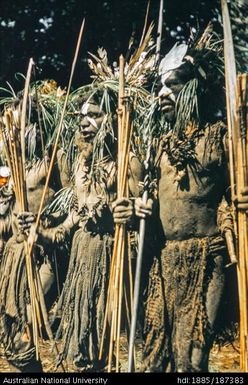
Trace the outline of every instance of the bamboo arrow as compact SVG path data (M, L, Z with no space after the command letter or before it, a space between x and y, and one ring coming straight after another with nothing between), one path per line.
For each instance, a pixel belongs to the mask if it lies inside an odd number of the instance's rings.
M31 255L36 236L44 204L45 198L47 191L53 168L55 162L55 158L57 153L58 145L61 134L63 130L63 123L66 110L70 92L73 77L77 60L80 47L84 28L85 22L85 18L81 25L73 61L70 76L66 95L60 120L57 132L57 134L50 162L47 175L45 184L38 212L35 225L32 229L31 235L29 239L29 252Z
M236 77L237 79L236 69L234 49L230 19L227 2L226 0L221 0L224 35L224 49L225 71L226 93L227 117L228 124L229 150L230 176L232 201L233 203L237 192L239 194L241 189L247 181L244 176L247 175L247 166L244 173L244 165L245 153L242 154L243 150L242 138L238 131L238 122L236 110L238 103L236 89ZM238 242L238 247L239 261L237 268L239 295L240 319L240 370L248 372L247 335L248 322L247 295L248 296L246 267L248 255L247 246L247 219L245 213L238 212L238 218L236 217L235 208L233 207L235 230Z
M27 259L30 260L32 255L33 247L36 240L36 236L42 212L49 183L51 176L52 170L54 165L59 141L63 128L63 122L66 109L69 97L71 86L76 64L81 43L84 28L85 18L81 25L73 61L69 80L66 97L64 103L62 112L59 124L56 138L46 179L46 180L39 208L35 224L31 229L30 234L28 240L27 255ZM39 297L41 298L40 305L42 311L44 323L48 334L49 338L52 339L52 333L49 325L47 321L48 318L44 300L44 297L40 283L39 277L37 277L38 293ZM38 349L38 339L36 339L36 349ZM55 348L57 351L57 346L55 343ZM64 371L65 371L62 363L61 365ZM39 272L36 273L39 274Z

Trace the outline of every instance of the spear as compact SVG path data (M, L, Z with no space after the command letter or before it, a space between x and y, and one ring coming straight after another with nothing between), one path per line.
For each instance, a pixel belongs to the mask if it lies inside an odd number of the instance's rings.
M229 154L230 176L232 203L235 199L236 193L239 195L241 188L247 181L246 152L244 144L246 140L238 131L238 119L236 110L239 102L238 94L240 94L239 90L236 94L236 77L237 79L233 40L230 19L227 2L226 0L221 0L224 36L224 49L225 71L226 93L227 116L229 143ZM237 269L239 297L240 319L240 371L248 371L247 356L247 329L248 325L247 304L247 290L246 261L248 257L247 252L247 219L245 213L239 212L237 217L235 210L233 202L233 206L235 233L237 238L239 259ZM244 173L244 168L246 169Z
M235 59L233 42L231 26L229 13L227 4L227 0L221 0L222 12L223 23L224 37L224 51L225 71L226 93L227 116L228 126L229 153L230 171L231 193L233 202L235 198L235 167L234 160L236 157L236 145L237 141L235 128L237 119L236 112L236 79L237 75Z
M239 256L238 275L240 310L240 370L247 372L248 370L248 313L248 240L248 227L247 214L239 209L237 213L238 225L238 246ZM238 126L237 163L237 195L240 196L241 190L247 185L248 181L247 156L247 141L248 129L246 120L247 110L247 75L239 75L237 83L237 100L238 120Z
M134 347L136 330L138 310L139 304L140 286L142 266L143 254L145 234L145 230L146 220L143 218L140 219L139 236L138 252L137 259L135 277L134 291L133 298L133 304L131 324L130 331L129 343L128 366L128 372L132 372L134 367ZM145 190L142 199L143 202L146 203L148 198L148 192L149 191Z
M119 372L120 339L121 323L123 296L123 292L125 292L124 283L124 266L127 242L126 243L127 236L125 224L117 224L115 230L114 244L113 248L109 282L107 296L107 300L102 334L99 352L99 359L102 359L103 353L104 341L108 323L110 324L110 336L108 362L108 371L112 371L112 361L114 350L116 353L116 372ZM133 126L131 122L131 117L130 94L126 95L125 90L125 77L124 73L125 63L124 57L121 55L119 59L119 81L118 104L118 140L117 185L117 198L128 197L128 168L130 148L130 144Z
M28 209L27 193L26 180L26 169L25 171L26 157L25 133L26 123L26 116L28 96L32 70L34 63L32 58L30 58L26 77L25 81L24 92L21 111L20 129L21 161L20 165L21 187L21 211L27 211ZM39 303L39 297L36 285L36 276L32 256L28 254L28 248L27 241L28 240L24 239L24 247L25 253L28 284L30 292L33 335L36 352L36 359L39 360L38 331L38 326L40 331L40 335L42 335L41 328L41 319Z
M16 201L18 203L20 212L28 211L25 162L26 164L25 149L26 151L25 140L26 114L30 80L31 78L32 67L34 63L32 57L29 62L25 83L21 112L21 119L18 118L14 119L13 111L11 109L7 110L4 114L6 125L6 140L4 140L5 150L12 176L14 181ZM36 288L34 268L32 258L27 253L27 242L24 237L24 245L26 265L28 285L28 288L30 293L31 311L32 321L33 337L36 350L36 358L39 359L38 342L38 326L40 329L41 334L41 319L39 309L39 302Z
M52 170L54 165L59 141L63 128L63 122L66 109L68 101L73 77L80 47L84 28L85 18L81 25L73 61L69 80L66 97L64 103L62 112L59 124L56 138L49 166L45 184L43 191L41 200L35 224L31 229L30 234L28 239L27 256L28 259L31 259L33 248L36 238L36 236L42 212L49 183L51 176ZM40 286L40 281L39 272L37 272L36 281L37 291L41 300L39 303L42 311L44 323L48 335L51 340L52 334L50 326L47 321L48 318L44 300L44 295ZM57 346L55 343L55 348L57 351ZM63 365L61 365L63 370L65 371ZM38 347L38 340L37 345Z
M85 18L81 25L73 61L70 76L65 99L61 116L57 132L57 134L49 166L45 184L43 191L41 200L35 224L30 235L29 240L29 254L31 254L36 236L44 204L45 198L50 180L54 164L60 137L63 130L63 123L69 97L72 81L75 69L76 64L81 43L84 28Z
M161 44L162 36L163 18L164 1L162 0L160 0L159 18L158 23L157 37L156 46L156 52L155 65L157 65L160 57Z
M25 168L23 162L23 155L20 132L18 125L19 123L17 118L14 123L13 110L7 110L4 114L6 129L6 131L3 135L5 151L8 163L14 183L15 197L20 211L27 210L27 201L26 192L24 189L25 182L24 181ZM39 356L37 343L38 337L38 326L40 323L39 311L37 307L37 300L34 277L34 273L32 259L27 257L26 249L27 247L26 241L24 238L24 244L26 263L28 286L30 294L33 337L35 342L36 352L36 357L38 360ZM26 88L28 87L28 83L26 83ZM25 146L25 141L22 142Z
M110 310L112 319L111 320L111 327L109 351L108 371L111 372L113 350L116 346L116 371L119 372L119 360L120 340L121 318L123 291L123 276L124 262L126 247L126 229L124 224L116 226L113 255L112 260L113 272L109 286L113 288L113 296L110 292ZM118 103L118 169L117 192L117 197L119 198L128 196L128 186L127 182L129 154L130 150L130 140L132 131L132 127L130 119L130 107L129 102L130 96L125 97L125 79L124 72L125 62L123 56L121 55L119 60L120 66L119 94Z
M25 153L26 149L25 142L25 136L26 120L26 116L27 102L29 90L29 86L31 78L32 69L34 64L34 62L32 58L30 58L26 77L25 82L24 92L22 104L21 115L20 127L21 131L21 145L22 159L22 163L23 171L22 169L23 177L23 191L24 197L23 195L24 203L23 201L24 207L24 211L28 210L27 209L27 201L26 180L26 175L25 170L26 158Z
M141 277L144 246L146 224L146 220L143 218L140 219L139 234L139 238L137 260L136 267L134 288L133 299L132 316L131 321L129 342L128 365L128 372L132 372L134 369L134 354L135 338L137 322L138 310L139 305L140 287ZM164 4L163 0L160 0L160 5L158 23L157 37L156 46L156 54L154 67L156 67L158 63L160 56L162 34L163 20L163 12ZM148 172L149 170L150 146L148 145L146 157L145 166L146 175L144 181L144 192L142 198L143 203L146 203L148 198L149 174Z

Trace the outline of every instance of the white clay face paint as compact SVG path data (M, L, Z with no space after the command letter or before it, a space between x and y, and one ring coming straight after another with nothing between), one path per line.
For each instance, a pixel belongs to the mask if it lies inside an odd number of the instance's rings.
M98 128L97 124L95 120L95 119L88 117L87 115L89 108L90 104L87 102L85 103L84 103L81 109L81 114L85 116L85 117L88 121L93 127Z
M87 102L85 103L84 103L81 109L81 114L86 115L87 115L87 114L89 107L89 103Z
M93 127L98 128L97 124L95 120L96 119L91 118L87 116L86 115L86 119L90 122Z
M160 97L163 96L167 97L166 96L174 102L176 102L176 98L173 92L170 88L165 85L164 85L160 91L159 94Z

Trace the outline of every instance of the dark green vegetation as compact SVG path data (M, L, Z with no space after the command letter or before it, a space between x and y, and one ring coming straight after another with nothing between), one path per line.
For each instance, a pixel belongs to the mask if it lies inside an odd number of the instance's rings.
M1 49L0 74L0 85L6 87L6 80L19 89L14 80L14 74L18 72L26 73L29 58L33 57L39 68L37 79L54 78L62 86L67 84L77 36L82 19L86 17L86 27L79 62L74 79L74 87L81 85L89 81L89 72L86 59L88 51L95 52L98 46L106 47L111 62L117 59L120 53L126 53L130 36L133 32L138 44L142 31L148 0L17 0L13 1L0 0L0 45ZM205 27L209 20L213 20L217 29L221 30L218 20L218 11L220 0L164 0L164 20L162 52L171 47L176 40L188 40L190 33L190 28L201 29ZM160 0L150 0L149 21L154 20L156 29L157 24ZM239 32L246 26L241 19L238 28ZM239 1L245 4L246 0Z

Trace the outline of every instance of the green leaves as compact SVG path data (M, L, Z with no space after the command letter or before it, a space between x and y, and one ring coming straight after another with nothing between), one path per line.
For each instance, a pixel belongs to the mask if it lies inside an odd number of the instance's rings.
M175 125L175 130L180 134L180 130L185 130L189 122L193 120L197 122L199 121L198 98L198 78L193 78L187 82L179 94L176 104L176 115L177 117Z

